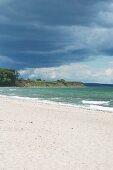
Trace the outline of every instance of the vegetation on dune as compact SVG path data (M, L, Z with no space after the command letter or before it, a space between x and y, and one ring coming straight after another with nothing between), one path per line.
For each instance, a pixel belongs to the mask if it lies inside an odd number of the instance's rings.
M79 86L80 87L84 86L84 84L80 82L68 82L63 79L55 81L47 81L39 79L33 80L27 79L27 80L20 78L19 79L19 75L17 71L13 69L10 69L0 68L0 86L10 86L25 87L75 87Z

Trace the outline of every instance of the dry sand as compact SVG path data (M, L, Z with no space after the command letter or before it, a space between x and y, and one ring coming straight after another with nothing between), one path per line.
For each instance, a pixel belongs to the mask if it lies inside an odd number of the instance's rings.
M55 105L40 103L34 101L26 100L22 100L5 97L0 97L0 170L113 170L113 113L108 112L96 111L82 109L70 107Z

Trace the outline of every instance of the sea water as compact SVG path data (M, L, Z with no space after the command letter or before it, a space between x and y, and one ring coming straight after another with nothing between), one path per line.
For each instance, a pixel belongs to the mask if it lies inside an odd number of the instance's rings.
M44 102L48 102L61 104L68 105L76 107L82 107L87 108L100 110L104 110L113 111L113 87L91 87L73 88L22 88L10 87L6 88L0 87L0 95L4 95L22 98L29 99L34 99L38 101Z

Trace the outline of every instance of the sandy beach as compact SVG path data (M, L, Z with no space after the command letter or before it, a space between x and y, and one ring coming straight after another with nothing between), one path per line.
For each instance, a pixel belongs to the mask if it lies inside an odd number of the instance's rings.
M48 104L35 101L5 97L0 96L0 170L113 170L113 113L100 111L89 110L71 107Z

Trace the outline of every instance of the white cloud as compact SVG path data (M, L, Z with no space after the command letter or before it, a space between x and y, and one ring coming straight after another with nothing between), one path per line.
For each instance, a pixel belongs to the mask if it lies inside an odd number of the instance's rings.
M104 68L99 69L101 68L96 69L90 66L84 64L80 64L74 63L73 64L60 66L60 67L42 68L28 68L24 70L20 70L20 75L24 77L27 77L32 79L36 79L40 78L46 80L50 80L65 79L69 81L76 81L89 82L106 83L113 83L113 68L108 68L104 69Z
M22 75L27 75L29 73L28 70L21 70L18 72Z
M107 76L112 78L113 76L113 68L109 68L105 70L106 77Z
M78 71L76 70L79 70L79 75L81 75L85 72L83 71L87 71L87 76L89 73L89 72L86 66L78 64L72 64L68 65L65 65L57 67L43 68L35 68L33 69L29 68L25 70L20 70L20 74L23 76L28 75L29 78L39 78L37 77L41 78L40 77L43 79L54 79L52 80L64 78L68 80L74 80L79 79L79 76L77 75Z

